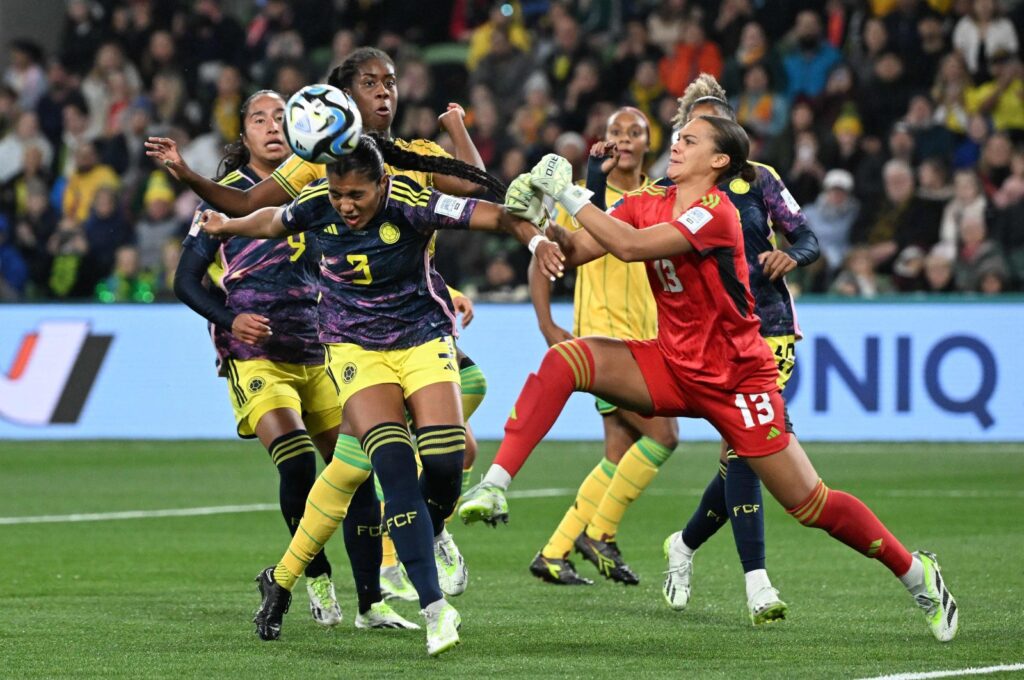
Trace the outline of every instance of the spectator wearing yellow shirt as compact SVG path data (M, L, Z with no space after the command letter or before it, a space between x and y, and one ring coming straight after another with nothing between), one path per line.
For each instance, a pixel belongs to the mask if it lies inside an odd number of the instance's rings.
M106 187L118 189L119 183L118 176L110 166L99 163L97 151L93 142L89 141L81 144L75 151L75 169L69 179L63 195L63 215L79 223L83 222L89 215L95 196L100 189Z
M492 36L496 29L500 28L507 29L508 39L512 46L529 55L531 43L529 33L518 18L519 14L512 3L495 3L490 11L488 20L473 30L470 38L466 64L467 68L470 72L474 71L480 62L492 51Z
M969 90L966 97L966 108L969 113L980 113L989 117L996 130L1009 132L1016 139L1024 134L1024 79L1020 60L1016 55L1008 52L999 52L989 61L993 79Z

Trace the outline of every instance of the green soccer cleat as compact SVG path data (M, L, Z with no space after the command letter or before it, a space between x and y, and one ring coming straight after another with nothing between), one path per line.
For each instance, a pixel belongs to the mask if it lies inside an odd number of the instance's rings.
M461 626L461 618L457 610L442 598L421 611L426 620L427 640L427 653L431 656L436 656L455 647L460 642L459 633Z
M690 581L692 573L692 555L683 550L682 532L676 532L664 540L663 551L668 563L663 589L664 599L673 610L682 611L687 607L691 591Z
M498 522L507 523L509 516L508 503L503 490L496 485L486 482L481 482L465 492L462 497L462 502L458 509L459 518L466 524L482 521L491 526L497 526Z
M382 594L385 600L393 599L412 602L418 600L418 594L401 565L397 565L380 568L380 586Z
M342 614L337 600L334 586L328 574L323 574L317 577L305 579L311 615L315 622L326 627L332 627L342 622Z
M576 540L574 544L576 551L588 561L592 563L605 578L626 585L638 585L640 581L639 577L624 561L615 541L603 541L591 538L584 531Z
M288 611L291 600L291 593L276 582L273 577L275 566L270 566L259 573L256 580L261 597L261 603L254 616L253 621L256 625L256 632L261 639L267 641L279 639L284 614Z
M443 529L441 533L434 538L433 548L440 589L447 596L459 596L465 591L468 584L468 571L463 558L447 529Z
M759 590L749 597L747 604L752 624L756 626L785 619L788 609L788 605L780 599L778 591L774 587L768 586Z
M355 627L359 629L390 629L419 630L420 626L406 619L393 610L387 603L382 601L372 604L366 613L359 613L355 618Z
M941 642L948 642L956 636L958 629L958 616L957 605L950 591L946 588L936 556L932 553L921 550L913 553L914 558L920 560L924 569L924 583L912 592L918 606L923 610L930 629L935 638Z
M539 552L529 566L531 574L548 583L559 585L591 585L595 582L590 579L580 576L576 571L573 563L567 559L547 558Z

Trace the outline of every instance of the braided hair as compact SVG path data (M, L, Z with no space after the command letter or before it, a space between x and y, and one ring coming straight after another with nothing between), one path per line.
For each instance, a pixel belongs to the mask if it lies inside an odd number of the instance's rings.
M373 181L379 181L385 174L384 163L404 169L453 175L482 185L502 197L508 189L502 182L475 167L452 158L422 155L402 149L391 141L372 134L363 134L353 152L343 156L327 167L329 171L339 176L353 171L362 174Z
M251 158L250 153L243 140L247 115L252 104L258 97L266 95L281 97L279 93L270 89L263 89L255 92L246 99L240 110L240 128L241 132L238 139L226 145L214 181L219 181L232 172L248 164Z

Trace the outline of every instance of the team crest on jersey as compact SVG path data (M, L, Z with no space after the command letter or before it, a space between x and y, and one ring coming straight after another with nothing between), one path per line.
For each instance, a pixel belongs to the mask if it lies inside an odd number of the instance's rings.
M750 189L750 184L741 178L735 178L728 185L729 190L738 195L740 195L748 193Z
M386 244L394 244L400 239L400 231L397 226L389 222L385 222L381 226L379 230L380 239Z
M696 206L691 208L681 215L677 221L687 228L691 233L695 234L712 219L712 214L707 210L702 207Z
M254 393L258 392L264 388L266 384L265 380L261 377L254 377L249 381L247 386L249 392Z
M350 384L356 376L357 372L357 368L355 364L351 362L347 362L342 369L342 379L345 384Z

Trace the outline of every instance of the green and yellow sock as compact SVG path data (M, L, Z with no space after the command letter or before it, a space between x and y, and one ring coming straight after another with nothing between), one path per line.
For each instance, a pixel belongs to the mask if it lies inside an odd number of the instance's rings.
M477 365L471 364L461 368L460 373L462 397L463 419L467 422L484 399L487 389L487 382L483 373Z
M571 550L575 540L590 522L616 471L616 464L604 458L590 473L580 487L573 505L569 508L542 551L543 556L552 559L564 559Z
M340 434L331 463L324 469L310 491L303 516L288 548L274 570L274 579L280 585L290 591L309 563L320 551L345 517L353 494L371 473L370 461L362 451L357 439Z
M597 540L613 540L626 510L649 485L657 474L661 465L670 457L672 451L651 438L644 436L635 442L623 456L607 489L586 529L588 536Z

